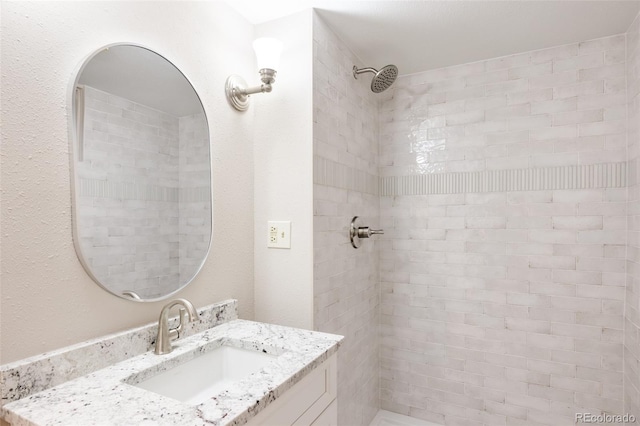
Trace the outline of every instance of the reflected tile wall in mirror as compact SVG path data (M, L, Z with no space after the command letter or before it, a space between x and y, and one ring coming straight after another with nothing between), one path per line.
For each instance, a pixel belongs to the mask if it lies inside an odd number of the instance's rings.
M85 135L83 147L83 159L75 165L79 180L79 206L77 219L83 253L93 272L100 281L114 292L134 291L143 298L154 298L175 291L178 285L191 278L207 252L210 232L210 206L208 140L207 124L203 114L183 117L174 117L168 114L85 85Z

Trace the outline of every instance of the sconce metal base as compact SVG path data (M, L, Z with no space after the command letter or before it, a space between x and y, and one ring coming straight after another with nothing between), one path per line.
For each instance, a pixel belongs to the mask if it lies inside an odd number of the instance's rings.
M246 111L249 106L249 96L246 92L247 83L239 75L230 75L226 81L225 86L225 91L227 99L234 108L239 111Z
M272 91L272 85L275 81L276 71L269 68L264 68L259 70L261 78L262 84L258 86L248 88L246 83L239 75L231 75L227 80L225 86L225 92L228 100L233 107L240 111L247 111L249 104L249 97L251 94L264 93L268 93Z

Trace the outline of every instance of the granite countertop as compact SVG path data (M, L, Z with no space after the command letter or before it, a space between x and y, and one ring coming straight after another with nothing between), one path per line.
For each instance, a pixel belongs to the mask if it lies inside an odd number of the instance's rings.
M178 425L240 425L245 423L337 351L341 336L243 320L233 320L191 336L173 342L174 349L170 354L162 355L147 352L4 405L2 409L4 418L14 426L31 425L136 425L155 424ZM140 388L133 385L169 368L184 362L223 344L240 348L256 350L277 356L262 369L242 380L235 382L223 391L198 405L190 405Z

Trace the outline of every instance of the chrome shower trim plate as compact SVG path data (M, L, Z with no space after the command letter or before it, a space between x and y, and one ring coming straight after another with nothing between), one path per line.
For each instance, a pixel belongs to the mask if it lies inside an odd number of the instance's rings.
M350 226L350 240L352 247L356 249L360 247L361 243L360 239L358 235L358 216L354 216L352 220Z

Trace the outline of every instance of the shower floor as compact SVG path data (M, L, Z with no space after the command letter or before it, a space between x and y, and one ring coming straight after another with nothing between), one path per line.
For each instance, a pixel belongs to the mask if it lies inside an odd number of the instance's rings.
M440 425L430 422L395 413L383 410L380 410L376 415L372 421L369 426L440 426Z

